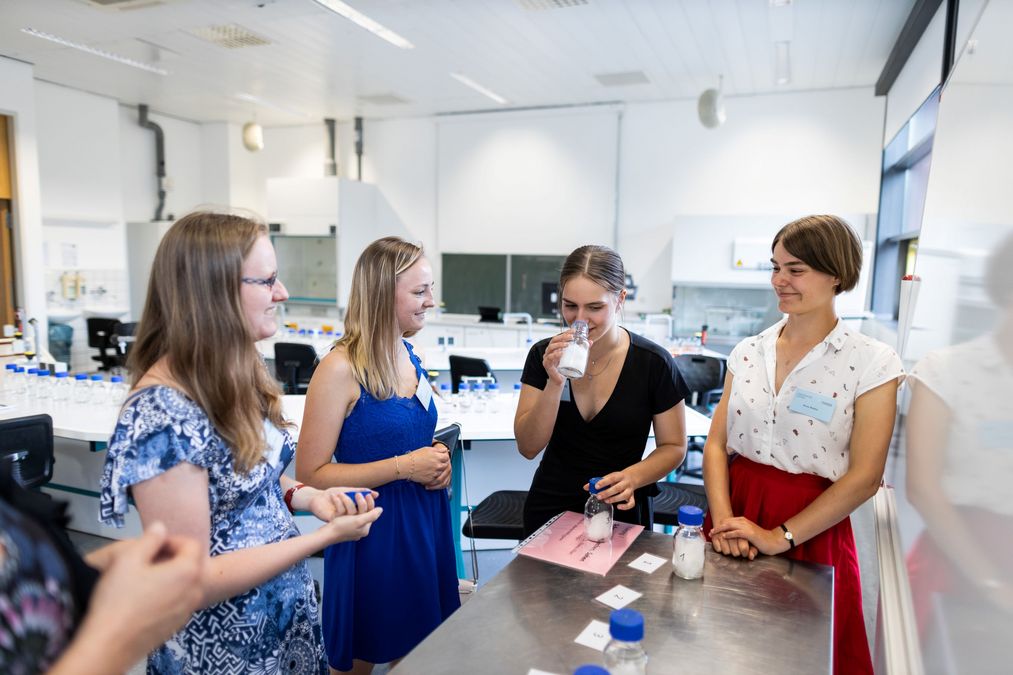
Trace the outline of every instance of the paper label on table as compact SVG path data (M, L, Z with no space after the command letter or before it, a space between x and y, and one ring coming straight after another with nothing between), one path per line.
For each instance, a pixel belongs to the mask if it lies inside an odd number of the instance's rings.
M415 395L422 404L424 409L428 410L431 402L433 393L432 388L428 380L424 375L420 375L417 390Z
M640 598L643 594L622 585L617 585L594 599L614 609L620 609Z
M604 622L596 620L592 620L582 632L577 637L574 641L578 644L589 647L598 651L602 651L610 640L610 633L608 624Z
M629 566L648 573L652 573L665 564L667 559L647 553L645 553L630 563Z
M586 539L584 531L584 515L572 512L563 512L549 521L514 550L521 555L595 574L605 576L643 530L643 526L618 522L614 524L611 540L597 542Z

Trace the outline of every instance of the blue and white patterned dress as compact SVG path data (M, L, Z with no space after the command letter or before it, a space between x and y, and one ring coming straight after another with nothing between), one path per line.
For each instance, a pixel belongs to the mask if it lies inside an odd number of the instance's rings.
M231 449L213 427L203 409L179 391L162 385L141 390L126 401L110 443L101 483L100 517L103 522L122 526L131 485L150 479L184 462L207 469L210 512L210 556L289 539L299 534L283 498L278 478L295 453L289 435L265 423L269 449L263 460L244 476L234 469ZM148 673L327 673L312 579L305 560L256 588L196 613L177 634L148 657Z

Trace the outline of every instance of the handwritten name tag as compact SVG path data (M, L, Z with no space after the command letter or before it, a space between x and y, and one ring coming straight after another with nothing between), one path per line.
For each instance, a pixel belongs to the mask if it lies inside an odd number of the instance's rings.
M425 375L420 375L417 390L415 395L427 411L431 403L433 394L431 386Z
M832 419L836 405L836 399L800 388L796 393L789 407L790 411L800 414L828 423Z

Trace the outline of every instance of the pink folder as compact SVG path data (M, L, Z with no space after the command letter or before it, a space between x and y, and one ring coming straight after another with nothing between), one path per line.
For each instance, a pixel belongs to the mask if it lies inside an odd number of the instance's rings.
M595 542L587 540L584 535L584 518L582 514L571 512L563 512L550 520L513 550L521 555L579 570L605 576L612 567L644 529L642 525L615 522L611 541Z

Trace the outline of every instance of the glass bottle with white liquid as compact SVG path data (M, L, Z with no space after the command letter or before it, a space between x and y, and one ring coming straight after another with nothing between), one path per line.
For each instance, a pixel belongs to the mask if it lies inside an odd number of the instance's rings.
M578 379L583 377L587 365L589 349L588 332L588 326L585 321L577 320L571 325L574 335L573 340L564 350L557 368L560 373L571 379Z

